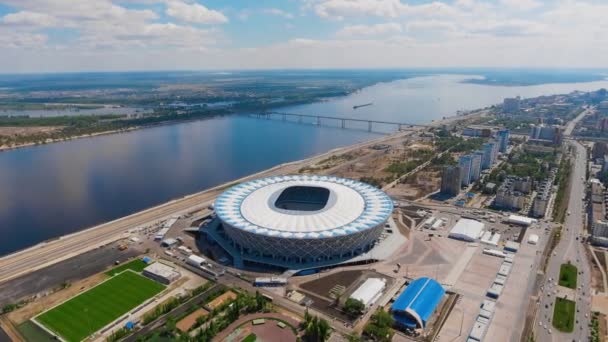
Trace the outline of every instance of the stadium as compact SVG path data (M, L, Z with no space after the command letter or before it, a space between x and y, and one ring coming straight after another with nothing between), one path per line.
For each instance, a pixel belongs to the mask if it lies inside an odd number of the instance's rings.
M354 180L328 176L296 175L264 178L240 184L231 188L218 197L215 203L215 210L223 228L223 235L230 245L228 249L233 251L232 255L247 261L298 269L317 264L326 264L351 258L369 250L382 233L386 222L393 210L393 202L384 192L370 185Z

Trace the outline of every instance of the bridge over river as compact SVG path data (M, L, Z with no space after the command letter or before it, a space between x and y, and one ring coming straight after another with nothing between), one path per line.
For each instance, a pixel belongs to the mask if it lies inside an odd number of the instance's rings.
M365 124L367 127L367 131L372 132L376 126L380 125L384 127L395 127L398 131L411 130L417 128L430 127L427 125L399 122L351 118L320 115L303 114L282 112L262 112L254 114L250 116L262 119L270 119L301 123L308 123L321 126L322 125L329 125L339 127L346 129L365 129Z

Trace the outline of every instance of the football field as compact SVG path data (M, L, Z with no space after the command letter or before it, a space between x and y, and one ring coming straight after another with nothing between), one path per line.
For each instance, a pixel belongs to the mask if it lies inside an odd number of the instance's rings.
M165 286L131 271L126 271L117 275L89 290L39 315L35 320L67 341L74 342L80 341L123 315L138 305L162 291Z

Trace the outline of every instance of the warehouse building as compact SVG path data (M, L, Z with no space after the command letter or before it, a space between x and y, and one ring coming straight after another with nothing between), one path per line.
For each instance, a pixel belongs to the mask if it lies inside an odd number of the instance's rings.
M175 268L165 264L157 262L146 267L143 271L143 275L154 280L166 285L168 285L179 278L181 275Z
M402 326L409 329L420 328L424 329L428 320L431 316L441 301L445 293L445 289L436 280L426 277L415 279L410 283L404 291L400 294L391 307L391 312L398 326Z

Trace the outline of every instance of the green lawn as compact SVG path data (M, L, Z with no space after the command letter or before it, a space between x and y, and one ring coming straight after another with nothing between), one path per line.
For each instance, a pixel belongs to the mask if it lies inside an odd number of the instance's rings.
M562 264L560 270L559 281L559 285L573 289L575 289L577 285L577 275L578 271L576 266L569 264Z
M575 302L573 301L561 298L556 298L556 299L553 317L553 326L558 330L564 332L572 332L574 328L575 308Z
M250 333L249 335L244 338L241 342L255 342L257 340L257 336L253 333Z
M129 269L139 273L140 272L142 272L144 268L149 265L138 258L131 261L123 264L112 269L104 273L110 276L120 273L125 270Z
M37 317L37 321L56 333L69 342L76 342L81 340L115 320L130 310L163 290L165 286L131 271L126 271L115 276L95 287L67 301Z

